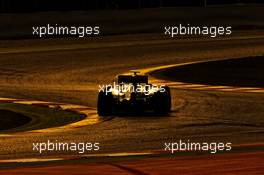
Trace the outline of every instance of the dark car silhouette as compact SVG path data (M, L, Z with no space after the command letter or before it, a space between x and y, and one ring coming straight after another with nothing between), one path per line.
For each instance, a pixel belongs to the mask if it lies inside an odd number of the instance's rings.
M125 113L144 112L152 112L159 115L165 115L169 113L171 109L171 97L170 90L168 86L160 86L149 84L147 75L140 75L138 71L133 71L133 74L121 75L117 75L117 83L113 86L108 86L101 90L98 95L97 110L99 116L109 116L115 114Z

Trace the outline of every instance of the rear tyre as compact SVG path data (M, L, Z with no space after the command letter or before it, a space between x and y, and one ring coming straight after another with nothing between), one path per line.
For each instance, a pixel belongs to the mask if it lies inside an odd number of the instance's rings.
M166 115L170 112L171 108L171 96L169 87L165 86L164 88L165 90L164 92L158 91L154 96L154 103L153 108L154 106L154 112L159 115Z
M98 95L97 108L97 112L99 116L108 116L112 115L113 99L113 98L112 94L106 94L105 92L101 91L100 91Z
M171 110L171 95L170 88L167 86L165 86L164 89L165 89L166 99L168 109L167 109L169 113Z

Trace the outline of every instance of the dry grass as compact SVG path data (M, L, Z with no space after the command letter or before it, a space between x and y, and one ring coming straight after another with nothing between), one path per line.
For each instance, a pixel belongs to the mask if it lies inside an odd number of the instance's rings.
M12 132L24 131L31 130L47 128L61 126L65 125L69 123L76 122L84 118L85 116L68 111L64 111L57 109L50 109L46 107L26 105L19 104L5 103L1 103L0 106L0 131L9 133ZM8 117L4 118L6 114Z
M1 31L0 38L17 38L32 37L32 26L36 26L49 24L72 25L97 25L102 27L102 35L141 33L162 33L164 25L174 25L180 23L187 23L201 25L230 25L238 29L250 29L263 28L263 21L264 17L262 5L257 5L253 6L225 6L202 8L204 7L191 7L169 8L144 9L136 10L126 10L96 11L58 12L35 13L21 14L1 14L0 17L1 24L0 25Z
M200 84L204 84L228 86L247 87L263 87L264 77L264 68L263 70L264 60L262 55L258 57L251 57L231 60L215 61L190 65L186 65L165 70L161 71L157 71L154 75L163 79L168 79L168 80L184 82Z

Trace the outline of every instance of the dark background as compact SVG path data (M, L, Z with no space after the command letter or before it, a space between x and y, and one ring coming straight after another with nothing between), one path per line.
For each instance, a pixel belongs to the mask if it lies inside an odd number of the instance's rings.
M0 13L16 13L31 12L54 11L64 11L87 10L96 10L101 9L99 10L110 9L127 9L148 8L166 7L187 6L205 6L205 1L207 5L213 5L236 4L264 4L263 0L0 0Z

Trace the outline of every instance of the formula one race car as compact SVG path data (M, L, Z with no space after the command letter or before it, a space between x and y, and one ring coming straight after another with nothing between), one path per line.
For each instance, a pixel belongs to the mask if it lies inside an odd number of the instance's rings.
M158 115L165 115L169 113L171 108L171 96L169 87L161 85L161 86L150 84L148 82L148 75L139 75L139 72L133 70L133 74L123 75L117 75L117 81L112 85L108 85L102 88L99 93L98 98L97 107L97 111L99 116L109 116L114 114L127 113L132 114L140 112L152 112Z

